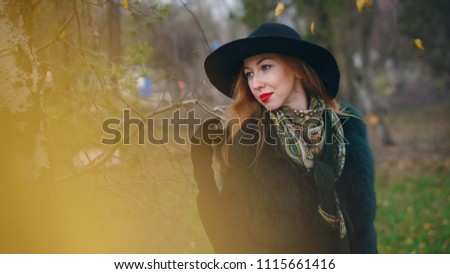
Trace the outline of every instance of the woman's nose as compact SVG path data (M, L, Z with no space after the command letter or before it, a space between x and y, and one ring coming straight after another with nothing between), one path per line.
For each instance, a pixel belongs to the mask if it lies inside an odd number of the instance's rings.
M257 90L261 89L264 85L263 83L263 79L260 79L262 78L256 75L254 75L251 80L251 85L252 89Z

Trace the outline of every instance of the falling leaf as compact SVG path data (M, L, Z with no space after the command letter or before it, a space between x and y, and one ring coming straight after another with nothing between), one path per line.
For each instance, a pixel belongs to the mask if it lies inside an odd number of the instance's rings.
M357 8L359 13L361 13L361 12L363 8L366 3L365 4L365 0L357 0L356 3Z
M275 16L280 16L284 10L284 5L281 1L279 2L278 3L275 10Z
M414 43L418 49L419 48L420 50L424 50L424 47L422 42L421 39L416 39L415 38Z
M129 9L129 5L128 0L122 0L122 2L123 6L127 9Z
M372 0L357 0L356 3L357 8L359 13L361 13L361 12L365 5L366 6L370 6L372 4Z
M315 24L314 20L313 20L310 25L310 30L313 35L315 35Z

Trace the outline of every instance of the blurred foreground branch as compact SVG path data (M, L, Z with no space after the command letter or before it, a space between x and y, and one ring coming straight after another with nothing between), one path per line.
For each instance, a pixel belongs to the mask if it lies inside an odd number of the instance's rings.
M113 158L116 154L118 150L123 144L119 143L104 150L100 153L91 157L89 157L88 153L84 151L84 157L88 159L88 164L85 166L80 166L75 170L69 173L55 177L54 179L57 181L61 181L80 174L85 173L98 167L104 165ZM169 106L152 111L146 114L141 118L148 119L154 117L159 114L184 107L191 108L198 107L207 112L210 116L221 118L219 119L224 119L224 106L220 106L212 107L209 106L201 100L197 99L191 99L189 100L185 100L178 103L173 103ZM131 136L135 136L139 129L135 127L131 133ZM169 154L173 154L171 152L166 149Z

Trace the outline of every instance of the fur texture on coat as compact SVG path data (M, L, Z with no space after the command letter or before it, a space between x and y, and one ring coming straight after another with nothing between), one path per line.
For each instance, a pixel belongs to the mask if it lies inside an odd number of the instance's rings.
M306 170L289 159L280 145L266 145L255 162L256 146L251 138L257 137L256 122L249 119L247 129L236 136L245 142L232 144L229 151L229 159L231 166L221 173L222 189L218 189L211 166L212 147L208 145L192 146L192 158L194 166L194 175L199 186L198 203L199 214L207 234L216 253L339 253L343 252L360 253L377 253L376 235L373 223L376 209L374 186L374 164L367 138L365 124L358 118L350 116L341 117L347 143L346 147L347 155L344 169L336 185L336 189L342 210L346 218L347 236L341 240L337 229L333 228L322 219L318 213L318 191L311 176ZM353 107L347 106L345 110L350 115L360 116ZM272 132L267 129L265 139L274 141ZM342 249L343 241L347 242L349 249Z

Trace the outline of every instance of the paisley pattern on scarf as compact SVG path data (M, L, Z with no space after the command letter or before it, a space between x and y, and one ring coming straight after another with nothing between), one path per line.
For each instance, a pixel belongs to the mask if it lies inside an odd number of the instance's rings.
M277 132L286 153L292 160L309 170L314 166L314 158L319 156L323 148L325 140L325 129L324 117L331 118L331 125L332 135L337 139L333 141L333 145L337 147L337 153L334 164L337 171L336 181L343 170L345 162L345 153L344 132L338 116L332 109L327 109L324 101L313 96L310 101L310 108L307 110L295 110L285 106L270 112L271 118L278 128ZM324 116L325 110L331 115Z

